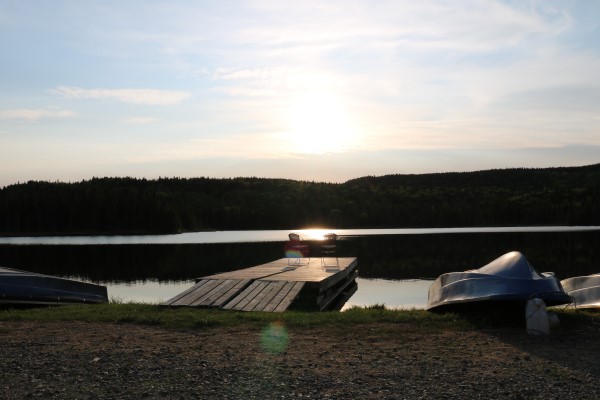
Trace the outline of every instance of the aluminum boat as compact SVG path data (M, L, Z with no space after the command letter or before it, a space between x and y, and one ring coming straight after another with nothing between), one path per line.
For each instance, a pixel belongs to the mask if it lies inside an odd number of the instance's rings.
M600 274L594 274L592 275L582 276L569 278L561 281L561 284L566 292L574 299L572 306L579 309L600 309Z
M493 305L503 307L514 305L524 306L528 299L536 297L541 299L549 306L554 305L567 304L571 302L571 298L563 289L560 283L551 272L539 273L531 266L522 253L513 251L498 258L486 265L478 269L461 272L454 272L443 274L429 288L427 310L439 310L456 307L464 308L482 304L486 306Z
M78 303L108 303L107 288L104 286L46 275L7 268L0 266L0 305L52 305Z

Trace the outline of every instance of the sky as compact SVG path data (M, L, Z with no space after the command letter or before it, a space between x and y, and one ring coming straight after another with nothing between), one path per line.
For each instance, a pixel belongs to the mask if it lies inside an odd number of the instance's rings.
M600 162L600 2L584 0L538 1L451 0L231 1L0 0L0 187L30 180L74 182L95 177L258 177L337 182L368 175L407 174L511 168L533 168L588 165Z

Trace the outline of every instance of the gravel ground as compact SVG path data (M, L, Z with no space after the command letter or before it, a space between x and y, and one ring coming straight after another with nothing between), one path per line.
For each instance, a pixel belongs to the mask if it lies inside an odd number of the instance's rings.
M534 338L517 329L490 331L448 331L431 333L415 324L379 324L342 327L316 327L287 329L281 325L272 325L261 329L240 327L181 332L152 327L123 324L97 324L78 322L0 322L1 399L53 398L62 399L278 399L301 398L336 399L454 399L477 398L538 399L599 399L600 353L599 329L592 326L569 334L558 332L545 339Z

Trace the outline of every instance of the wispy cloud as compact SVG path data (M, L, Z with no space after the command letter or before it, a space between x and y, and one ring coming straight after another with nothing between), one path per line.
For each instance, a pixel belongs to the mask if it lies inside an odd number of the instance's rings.
M288 54L301 52L303 56L333 51L348 47L359 53L375 47L380 51L384 46L392 49L409 48L421 51L440 50L449 50L469 53L495 50L516 44L533 34L552 34L560 32L570 24L570 18L566 14L550 8L527 3L520 7L511 7L501 2L470 0L454 3L424 0L418 2L382 1L375 5L369 2L356 2L349 6L344 2L329 2L320 4L300 2L294 4L265 1L255 1L252 8L263 16L262 24L246 24L240 29L232 32L231 37L240 42L282 54L282 49Z
M68 110L58 110L36 109L7 109L5 110L0 110L0 119L10 119L21 120L36 121L41 119L50 118L68 118L77 115L73 112Z
M437 157L443 153L459 159L462 153L494 150L503 155L521 148L561 149L570 146L599 146L600 98L598 35L600 2L545 0L463 0L456 2L443 0L313 1L232 0L227 2L148 2L132 0L125 6L115 0L92 3L57 0L32 7L26 2L0 2L0 47L6 48L6 61L0 67L7 86L0 94L1 160L13 155L13 169L21 176L32 164L31 153L54 154L55 160L72 160L66 171L82 169L95 156L97 165L118 165L113 161L137 157L161 170L174 162L208 167L187 169L218 174L257 174L246 167L267 160L264 175L278 174L298 160L311 160L304 164L294 164L297 177L320 179L323 168L303 169L317 160L324 143L333 142L338 153L329 150L326 160L346 160L343 173L361 174L424 169L447 170L451 158ZM388 154L386 171L377 166L383 153ZM499 160L494 166L512 166L514 161ZM44 173L53 163L43 162L37 168ZM42 59L50 48L53 52L52 62Z
M188 143L184 144L179 153L182 158L192 158L229 157L243 159L255 159L290 158L289 152L284 151L283 144L275 134L270 133L248 135L240 134L229 137L193 139ZM253 150L250 152L246 151L249 147Z
M160 119L153 117L129 117L131 118L126 118L122 121L129 124L139 125L150 124L157 122Z
M66 98L73 99L104 99L115 100L127 103L135 104L156 105L173 105L178 104L191 97L191 93L183 91L175 91L151 89L86 89L78 87L72 87L62 86L52 90Z
M271 82L274 81L283 81L290 73L294 73L288 68L277 67L271 68L264 67L262 68L232 68L218 67L214 72L213 79L220 80L254 79Z

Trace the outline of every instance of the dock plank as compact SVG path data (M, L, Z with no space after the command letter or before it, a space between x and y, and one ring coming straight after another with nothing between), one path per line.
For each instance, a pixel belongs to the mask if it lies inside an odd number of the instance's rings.
M163 305L171 305L175 302L191 292L196 290L200 287L204 285L206 282L205 280L201 280L188 289L180 293L168 300L164 302L163 301Z
M179 305L188 306L195 302L196 300L212 290L220 281L216 280L208 280L195 291L191 292L174 303L172 305Z
M253 308L253 311L264 311L265 307L272 302L277 295L283 288L286 282L284 281L278 281L274 282L270 282L270 291L264 295L262 300Z
M220 285L208 296L203 299L199 304L200 305L208 306L212 306L215 301L226 293L240 281L237 280L224 280L221 285Z
M254 293L256 288L260 285L260 281L252 281L252 283L230 301L225 304L222 308L225 309L236 309L241 302L245 301L247 297Z
M275 295L278 291L282 285L278 282L272 282L266 281L266 285L261 292L256 295L242 310L245 311L258 311L264 307L264 304L259 310L259 304L268 303Z
M252 281L248 279L242 280L237 280L237 283L230 289L220 297L213 302L213 306L218 307L222 307L226 304L238 294L251 284Z
M209 291L204 295L200 297L194 302L189 305L194 306L207 306L211 304L214 299L219 297L223 292L229 289L229 287L234 285L236 281L232 280L215 280L218 284L216 285Z
M303 282L295 282L291 289L279 304L274 310L274 312L282 312L286 310L291 304L300 291L303 287L305 283Z
M263 311L273 312L278 307L281 309L279 306L288 295L294 288L297 282L285 282L285 283L279 292L263 309ZM304 286L304 282L302 282L302 286ZM285 308L289 307L289 303ZM300 291L301 288L297 290Z
M187 306L216 307L235 310L276 312L286 310L299 296L305 296L298 300L299 306L310 308L332 301L330 296L339 292L340 285L347 286L347 281L356 275L357 259L349 257L327 259L325 264L318 258L303 258L297 263L290 263L285 258L249 268L197 278L197 284L163 303L172 306ZM303 295L299 292L305 287L309 288ZM315 301L307 300L313 296Z
M242 300L233 308L236 310L243 310L246 305L250 303L254 298L260 294L267 285L267 281L256 281L254 286L251 291L249 291L248 295ZM249 287L247 290L250 289Z
M271 291L271 286L267 283L263 285L263 289L256 293L256 294L253 298L249 299L249 300L245 306L241 307L242 312L243 311L252 311L255 306L261 301L262 301L265 296Z
M285 283L280 290L269 303L264 308L263 306L263 311L268 312L273 312L289 292L294 286L295 282L281 281Z
M285 270L292 268L292 269L299 268L288 264L287 259L280 259L265 264L238 270L203 277L203 279L258 279L283 272Z
M253 267L203 277L202 279L257 279L284 280L314 282L319 282L332 276L343 272L357 262L356 258L348 257L338 258L338 265L330 265L336 262L328 259L326 260L328 265L322 265L320 258L302 259L302 264L297 265L288 263L287 259L281 259Z

